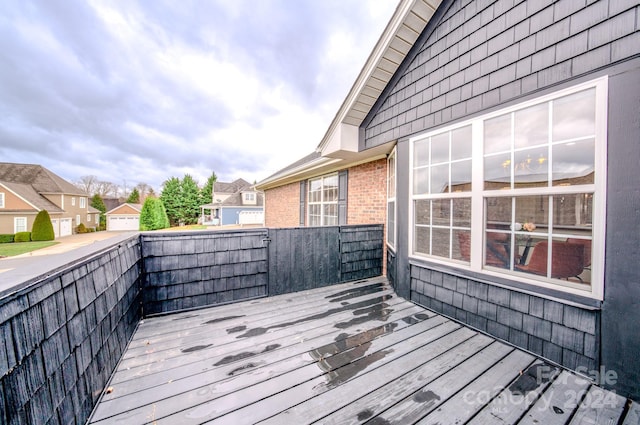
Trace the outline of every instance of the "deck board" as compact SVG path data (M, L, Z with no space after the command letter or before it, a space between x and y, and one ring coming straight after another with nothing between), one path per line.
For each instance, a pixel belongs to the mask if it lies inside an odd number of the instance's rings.
M564 371L518 349L409 302L397 296L383 277L234 304L149 318L142 321L90 420L90 424L199 424L204 423L227 424L259 423L270 424L311 424L401 423L414 424L459 423L492 424L541 423L552 424L625 419L630 423L636 423L640 412L636 403L625 409L627 400L600 388L570 372ZM593 402L604 399L609 403L603 409Z

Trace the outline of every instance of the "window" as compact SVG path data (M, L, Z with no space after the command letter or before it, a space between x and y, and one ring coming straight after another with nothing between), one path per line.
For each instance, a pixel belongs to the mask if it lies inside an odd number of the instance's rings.
M0 208L5 208L5 195L4 193L0 193Z
M74 206L75 206L76 202L75 203L76 199L75 197L71 197L71 205Z
M604 240L595 235L604 235L604 203L605 195L607 78L590 82L472 120L450 128L411 139L410 146L412 165L412 255L455 264L485 273L507 275L525 282L601 298L602 294Z
M338 174L333 174L314 179L308 180L308 220L309 226L321 226L338 225Z
M14 233L22 232L26 232L27 230L27 218L25 217L14 217Z
M99 220L100 216L99 214L95 214L95 223L98 224L99 224Z
M396 192L396 151L394 149L387 159L387 242L391 247L395 247L396 219L396 204L395 200Z
M255 201L255 194L253 193L245 193L244 196L246 201Z
M89 214L87 214L87 218L86 219L87 223L90 223L91 221L91 215Z
M86 208L86 198L82 197L80 197L79 200L79 207L82 208Z
M76 221L75 225L77 226L81 223L81 219L80 215L76 215L75 221Z
M414 253L427 255L469 262L469 256L466 250L470 237L471 217L472 161L471 157L472 139L472 129L471 124L451 130L442 132L417 140L413 144L413 179Z

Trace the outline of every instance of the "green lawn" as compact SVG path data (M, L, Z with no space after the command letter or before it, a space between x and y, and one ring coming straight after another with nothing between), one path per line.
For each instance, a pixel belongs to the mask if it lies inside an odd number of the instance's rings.
M38 241L34 242L5 243L0 244L0 257L6 257L18 255L30 252L50 246L51 246L56 244L60 242L52 241Z
M188 225L172 227L167 229L160 229L163 230L181 231L192 230L203 230L207 229L207 226L195 224L191 224L193 225Z

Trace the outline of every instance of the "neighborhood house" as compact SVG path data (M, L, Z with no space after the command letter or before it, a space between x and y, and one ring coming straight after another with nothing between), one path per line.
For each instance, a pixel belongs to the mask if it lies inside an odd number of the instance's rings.
M636 0L552 1L402 0L315 152L257 184L265 194L265 224L272 227L331 226L346 224L386 223L386 273L399 295L576 371L610 371L617 377L603 383L621 394L640 400L640 337L637 332L640 271L634 260L640 258L638 224L640 177L636 171L640 153L640 7Z
M31 231L34 220L39 211L46 210L49 214L53 225L55 237L71 235L76 227L82 223L87 227L98 227L100 211L88 205L88 195L77 187L40 165L8 163L0 163L0 234L12 234Z
M201 223L207 225L263 224L264 220L264 197L263 193L257 192L250 183L243 179L238 179L230 183L220 182L214 182L212 194L212 202L201 206Z

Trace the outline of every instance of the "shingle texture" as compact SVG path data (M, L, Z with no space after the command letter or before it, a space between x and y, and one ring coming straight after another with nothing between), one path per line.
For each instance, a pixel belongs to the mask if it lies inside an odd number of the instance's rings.
M596 342L598 317L599 312L580 308L509 289L483 283L412 265L411 270L411 299L424 306L462 321L467 324L537 354L541 355L572 369L583 367L591 371L596 367L598 359L598 350ZM457 282L455 289L446 289L444 283L453 280ZM463 298L463 305L456 304L456 300L461 294Z
M0 299L0 389L0 423L33 424L56 423L85 423L125 348L141 316L140 305L140 285L141 262L139 240L135 237L99 255L50 276L12 296Z
M599 68L634 57L640 53L640 6L637 1L607 0L589 1L577 0L499 0L495 1L458 0L443 2L440 7L445 9L442 19L430 21L424 33L429 35L412 58L408 57L404 74L396 76L397 80L377 110L373 111L365 132L365 148L371 147L427 130L433 127L474 114L568 79L585 75Z

